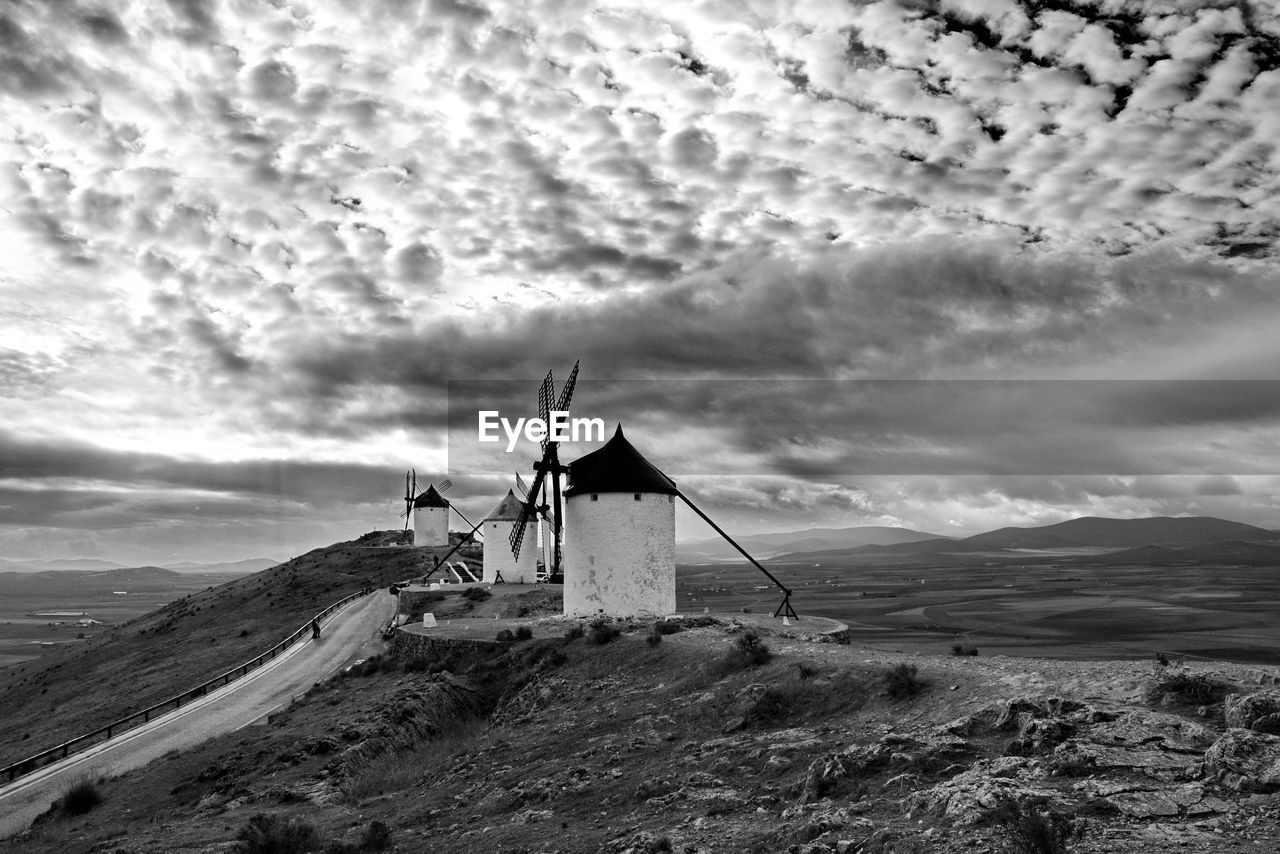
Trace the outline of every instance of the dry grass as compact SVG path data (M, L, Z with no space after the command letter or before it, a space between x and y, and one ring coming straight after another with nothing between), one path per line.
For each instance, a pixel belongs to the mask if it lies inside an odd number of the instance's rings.
M357 804L387 793L405 791L450 769L467 753L475 749L487 727L487 721L479 718L459 722L456 727L444 732L413 750L383 757L372 762L348 779L341 788L348 803Z

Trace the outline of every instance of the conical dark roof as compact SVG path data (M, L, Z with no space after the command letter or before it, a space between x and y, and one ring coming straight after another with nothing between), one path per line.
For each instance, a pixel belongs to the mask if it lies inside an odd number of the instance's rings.
M569 464L567 497L585 493L630 492L676 494L678 490L676 484L651 463L624 437L620 423L614 436L602 447Z
M485 521L517 521L521 515L522 503L509 488L508 493L490 513L485 517Z
M451 507L449 503L435 488L433 483L427 490L418 495L413 504L414 508L429 507L442 507L446 508Z

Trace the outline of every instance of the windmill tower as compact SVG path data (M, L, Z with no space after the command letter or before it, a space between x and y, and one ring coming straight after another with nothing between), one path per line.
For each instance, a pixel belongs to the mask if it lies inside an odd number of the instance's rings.
M486 545L483 561L483 580L486 584L499 582L531 584L536 582L537 551L532 548L525 548L517 558L506 548L501 545L509 542L514 527L520 520L523 503L510 489L507 494L483 521ZM531 519L525 519L525 525L532 527L535 522Z
M450 504L433 485L429 485L427 490L416 496L412 504L414 536L414 544L416 548L449 546L448 527Z
M620 424L612 438L603 446L568 465L568 485L565 495L565 557L564 612L566 616L592 616L601 613L611 616L670 615L676 612L674 499L679 492L675 483L646 459L624 436Z

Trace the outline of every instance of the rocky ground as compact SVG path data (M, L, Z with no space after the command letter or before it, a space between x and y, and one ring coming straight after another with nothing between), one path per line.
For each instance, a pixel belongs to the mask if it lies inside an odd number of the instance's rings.
M323 686L265 727L251 728L118 779L96 783L105 802L80 816L58 809L5 850L42 852L419 851L484 852L997 852L1009 850L1014 831L1042 819L1064 831L1058 852L1277 851L1280 842L1280 693L1276 669L1224 664L1048 661L977 656L922 656L880 652L778 634L761 637L768 653L741 639L752 630L726 619L685 621L682 631L656 636L647 624L620 624L617 638L605 631L440 653L443 657L372 661ZM291 840L299 847L253 847L264 840Z

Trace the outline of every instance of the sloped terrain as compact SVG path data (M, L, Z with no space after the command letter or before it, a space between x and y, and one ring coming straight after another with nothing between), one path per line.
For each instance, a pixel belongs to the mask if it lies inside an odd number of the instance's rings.
M183 598L153 612L103 632L82 644L0 671L0 766L16 761L163 700L246 661L280 642L323 607L366 586L381 587L422 570L423 554L409 550L377 549L400 540L401 531L373 532L357 540L318 549L271 568Z
M125 777L96 784L105 801L83 817L54 813L13 843L33 852L230 852L251 838L305 838L314 851L587 852L1002 852L1010 833L996 808L1007 801L1024 805L1023 814L1071 818L1063 852L1276 851L1280 797L1280 738L1268 732L1280 716L1274 669L1137 662L1077 662L900 655L775 636L762 638L772 654L763 654L739 625L698 619L654 642L645 626L627 623L612 641L607 632L478 648L452 648L434 658L372 660L318 688L266 726L243 730Z

